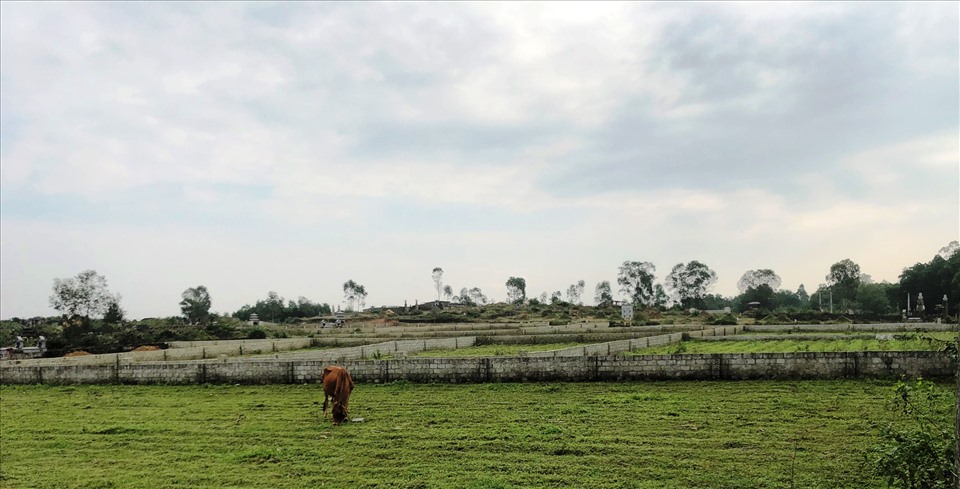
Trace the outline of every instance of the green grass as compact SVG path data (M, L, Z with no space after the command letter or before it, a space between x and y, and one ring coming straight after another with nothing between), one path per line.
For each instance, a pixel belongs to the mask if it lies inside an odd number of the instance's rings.
M0 386L0 488L145 488L212 487L310 488L318 487L475 488L559 487L662 488L841 488L884 487L861 465L865 448L879 441L878 427L896 416L887 404L892 393L890 382L849 381L499 384L460 385L358 384L351 401L351 415L367 421L335 427L320 419L318 386ZM945 384L937 386L950 397L934 418L952 430L952 388Z
M664 345L636 350L626 355L641 355L686 353L695 354L734 353L773 353L818 352L869 351L928 351L941 349L945 343L941 341L955 340L955 335L951 337L949 333L941 334L928 333L920 335L907 335L907 339L884 340L868 339L784 340L701 341L695 340L684 341L677 344ZM930 336L937 338L932 341L926 338Z
M471 357L494 356L516 356L522 351L531 352L564 349L593 343L580 343L570 342L568 343L536 344L494 344L460 348L453 350L448 349L430 350L414 353L407 356L437 357Z

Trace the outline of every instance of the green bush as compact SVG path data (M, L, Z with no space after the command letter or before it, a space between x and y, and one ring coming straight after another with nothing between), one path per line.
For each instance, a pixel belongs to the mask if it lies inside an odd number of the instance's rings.
M866 463L873 467L876 474L886 479L888 486L909 489L943 489L955 487L955 477L953 473L954 439L952 427L939 425L931 420L939 418L935 413L949 410L953 406L948 398L934 388L933 384L920 379L913 383L900 382L895 386L893 404L899 414L910 422L891 423L881 428L882 442L869 450L866 455Z
M262 329L253 329L248 331L247 338L250 339L267 339L267 332Z
M711 317L708 321L708 324L713 325L735 325L739 323L736 317L729 313L723 315Z

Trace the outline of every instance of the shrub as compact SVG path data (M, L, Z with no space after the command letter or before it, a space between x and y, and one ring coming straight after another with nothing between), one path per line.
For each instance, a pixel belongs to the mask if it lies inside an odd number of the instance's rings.
M262 329L253 329L248 332L247 337L249 339L266 339L267 335L266 331Z
M929 489L954 487L955 477L953 473L954 441L952 430L945 429L934 422L936 411L952 407L948 399L933 388L932 384L921 379L912 384L901 381L894 388L895 393L893 404L901 416L910 420L909 424L891 423L881 429L882 442L869 450L866 455L866 463L872 466L876 474L886 479L888 486L910 489Z
M729 313L719 316L712 317L708 320L708 324L715 325L734 325L738 324L737 318L731 314Z

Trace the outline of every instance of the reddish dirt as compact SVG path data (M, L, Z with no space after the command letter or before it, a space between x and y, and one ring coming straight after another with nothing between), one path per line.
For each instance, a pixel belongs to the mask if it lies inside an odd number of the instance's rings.
M84 351L74 351L63 356L66 357L73 357L91 355L91 353Z
M160 350L160 348L156 346L152 345L144 345L138 347L131 351L137 352L144 351L155 351Z

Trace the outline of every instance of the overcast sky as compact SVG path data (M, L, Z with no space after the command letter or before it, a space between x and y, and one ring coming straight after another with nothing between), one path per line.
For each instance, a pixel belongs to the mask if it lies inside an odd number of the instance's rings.
M618 266L625 260L652 262L660 283L675 264L699 259L720 278L711 292L732 296L744 271L770 267L790 290L818 288L832 264L849 257L877 281L897 281L902 268L930 260L947 243L960 237L960 44L958 3L352 3L37 3L1 2L0 24L0 317L48 315L52 282L91 268L104 275L130 318L177 315L181 291L205 284L216 312L232 312L275 291L285 298L343 304L342 284L351 278L367 288L370 307L435 299L430 270L439 265L452 288L479 287L492 299L504 300L509 276L525 277L529 297L561 290L580 279L587 281L587 304L598 281L616 282Z

